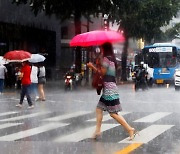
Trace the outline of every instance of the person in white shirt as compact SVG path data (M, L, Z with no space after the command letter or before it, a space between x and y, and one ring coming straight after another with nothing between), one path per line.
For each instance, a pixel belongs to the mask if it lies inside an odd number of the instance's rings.
M31 94L35 97L35 101L38 100L39 96L38 98L38 67L34 64L32 64L31 71L31 76L30 74L31 82Z
M45 101L46 100L45 97L44 86L46 82L46 72L45 67L43 62L40 62L38 65L38 84L39 98L38 100L41 101Z
M5 76L7 72L7 68L2 64L0 64L0 94L2 94L4 88L4 84Z

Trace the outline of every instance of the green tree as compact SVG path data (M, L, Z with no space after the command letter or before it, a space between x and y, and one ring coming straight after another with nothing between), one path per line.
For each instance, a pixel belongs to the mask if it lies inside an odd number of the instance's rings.
M180 36L180 23L177 23L174 27L167 30L164 34L166 41L170 41L175 38L175 37Z
M75 32L75 34L80 34L81 32L81 17L83 16L87 18L88 21L89 19L89 15L92 14L96 15L97 12L99 12L99 6L100 6L102 2L99 0L75 0L13 0L12 3L14 3L18 5L23 4L29 4L29 5L34 13L36 15L42 11L44 11L46 15L50 15L55 14L58 19L62 22L67 19L74 18ZM81 70L81 51L80 53L81 48L76 48L77 51L76 54L75 62L78 67L76 68L76 72L80 72Z
M150 42L152 38L156 37L156 35L160 32L160 28L164 25L169 23L173 16L176 16L177 12L180 8L180 4L179 0L127 0L111 0L111 7L107 7L104 11L109 13L110 15L110 20L114 21L118 21L119 25L119 29L123 30L126 41L125 40L124 50L122 54L122 80L127 80L126 77L126 67L127 57L128 39L131 37L138 38L142 38L148 42Z
M104 14L109 14L109 20L118 22L120 26L119 25L119 29L124 31L124 34L126 39L124 47L124 50L122 54L122 80L126 80L126 67L128 43L128 39L131 37L138 38L144 38L148 43L153 38L160 32L159 28L164 25L168 23L172 18L172 17L176 15L179 8L180 4L179 0L90 0L60 0L62 1L56 0L12 0L18 4L27 3L31 4L32 10L36 15L43 10L48 15L55 14L60 20L68 19L73 17L75 24L75 34L81 33L81 17L84 16L88 18L90 14L96 14L100 12Z

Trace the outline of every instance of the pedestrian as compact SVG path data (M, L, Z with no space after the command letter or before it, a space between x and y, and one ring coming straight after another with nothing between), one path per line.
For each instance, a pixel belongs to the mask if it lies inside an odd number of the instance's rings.
M2 64L0 64L0 94L2 94L4 87L4 81L6 76L7 70L7 68Z
M31 72L31 68L28 61L24 61L23 63L22 61L21 76L20 74L22 87L21 89L20 100L19 104L16 105L16 107L18 107L22 108L23 101L25 96L26 96L29 106L28 108L30 109L35 107L34 106L31 99L30 92L31 79L30 78Z
M45 100L44 86L46 82L46 72L44 64L44 62L40 62L38 65L38 84L39 98L38 100L41 101L45 101L46 99Z
M20 78L21 74L21 69L17 66L15 69L15 75L16 79L15 84L15 89L19 89L17 90L21 89L21 76Z
M13 63L9 63L6 65L7 71L6 86L7 87L11 89L12 88L14 88L16 80L15 71L14 64Z
M38 94L38 67L36 66L37 65L32 63L31 70L31 76L30 74L31 80L31 93L33 97L34 95L34 100L37 101L39 97Z
M129 134L130 141L131 140L133 140L136 134L136 130L127 123L126 121L118 112L122 110L119 99L119 96L117 87L115 79L116 63L116 61L115 56L113 52L113 48L111 43L105 43L101 46L101 50L103 57L101 64L102 65L101 70L99 70L90 62L86 65L94 70L92 71L98 71L102 73L103 77L103 82L104 80L103 87L103 92L97 105L96 110L96 129L92 137L93 138L95 139L101 135L101 127L103 116L103 111L108 111L111 117L115 119L118 123L122 125Z

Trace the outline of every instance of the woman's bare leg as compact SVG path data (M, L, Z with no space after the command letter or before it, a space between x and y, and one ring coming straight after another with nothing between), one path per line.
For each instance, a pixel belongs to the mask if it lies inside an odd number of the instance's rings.
M96 136L99 136L101 132L101 127L103 116L103 111L101 109L97 108L96 109L96 129L94 135L93 133L93 138L96 138Z
M110 113L110 116L113 118L120 124L124 127L129 134L130 138L133 138L134 136L135 129L130 126L123 117L124 116L119 115L115 113Z
M45 99L44 89L43 88L43 84L39 84L39 86L38 87L40 96L38 97L41 99Z

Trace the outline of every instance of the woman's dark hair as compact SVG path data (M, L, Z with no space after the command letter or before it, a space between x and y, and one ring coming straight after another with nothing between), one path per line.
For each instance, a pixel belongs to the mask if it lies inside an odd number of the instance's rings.
M24 61L22 63L26 64L30 64L28 60Z
M113 51L113 47L111 43L107 42L103 44L102 43L103 53L104 57L109 57L107 56L112 57L112 60L115 64L116 69L117 68L117 64L115 56Z

